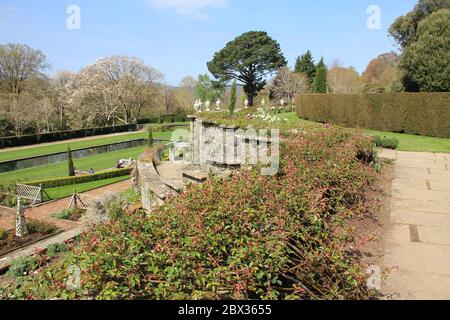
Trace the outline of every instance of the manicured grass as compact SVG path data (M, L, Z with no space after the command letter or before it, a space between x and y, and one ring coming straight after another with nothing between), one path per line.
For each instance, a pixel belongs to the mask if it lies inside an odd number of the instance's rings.
M124 177L119 177L108 179L90 182L76 185L72 185L54 188L45 189L51 200L53 200L65 198L73 195L75 189L77 193L81 193L102 187L122 181L126 180L130 178L129 176L122 176Z
M5 161L25 158L68 151L67 150L68 145L73 150L86 148L128 141L136 139L148 138L148 134L145 130L141 132L137 132L124 135L113 136L96 139L89 139L72 142L64 142L43 146L29 147L21 149L3 150L0 151L0 162ZM156 139L163 139L170 140L171 132L154 132L152 136Z
M131 158L135 159L144 152L147 146L142 146L140 147L132 148L88 157L74 160L75 167L79 170L88 172L91 167L97 172L105 169L114 168L117 160L122 158L126 159L131 157ZM18 181L27 181L38 180L61 177L68 177L68 166L67 161L59 163L36 167L0 174L0 181L9 181L13 180Z
M372 130L365 129L364 132L376 136L392 138L396 138L400 142L399 147L396 149L402 151L425 152L450 153L450 139L437 138L433 137L411 135L407 134L401 134L388 132L384 132Z
M423 152L450 153L450 139L438 138L432 137L403 134L389 132L375 131L377 130L364 129L363 132L375 136L394 138L398 139L400 144L397 150L404 151ZM310 121L299 118L296 113L288 113L284 114L280 114L279 117L283 119L288 119L289 121L301 124L314 124L315 122Z

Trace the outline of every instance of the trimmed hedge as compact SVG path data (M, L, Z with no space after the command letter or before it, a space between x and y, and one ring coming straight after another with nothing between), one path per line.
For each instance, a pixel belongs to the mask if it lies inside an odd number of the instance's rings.
M189 121L189 118L185 115L167 115L169 116L165 116L146 118L140 119L138 120L138 124L157 124L170 123L181 122L185 122Z
M99 135L103 135L117 133L132 131L136 131L139 129L139 125L133 124L131 125L126 125L103 127L82 129L78 130L60 131L43 134L3 137L0 138L0 149L12 147L31 145L42 143L52 142L87 137Z
M109 179L118 177L130 175L132 171L132 168L122 168L124 169L119 169L102 172L94 174L72 177L57 178L45 180L25 182L27 185L38 186L42 184L44 188L53 188L84 183L86 183L101 180Z
M383 94L310 94L298 95L296 99L297 113L302 118L324 123L333 123L347 127L361 127L376 130L436 137L450 138L450 93L387 93Z
M140 125L145 124L157 124L181 122L185 122L189 121L186 115L170 115L168 116L164 116L140 119L137 124L124 125L103 127L91 128L76 130L58 131L44 134L40 134L17 136L0 137L0 149L12 147L31 145L42 143L52 142L86 137L133 131L137 131L140 129Z

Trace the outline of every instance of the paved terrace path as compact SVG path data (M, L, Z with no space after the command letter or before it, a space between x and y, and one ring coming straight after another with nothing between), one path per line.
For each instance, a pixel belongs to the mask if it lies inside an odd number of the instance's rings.
M39 220L51 223L66 231L74 229L80 226L78 222L65 221L53 218L52 215L60 212L68 208L71 198L69 197L29 209L27 209L25 213L27 218ZM127 180L121 182L86 192L83 194L94 196L100 196L109 193L118 193L131 188L131 180ZM0 228L7 230L11 230L14 228L15 220L15 210L11 210L4 208L0 208Z
M384 156L395 158L395 176L392 187L391 210L391 219L385 238L385 247L384 266L389 272L383 287L384 292L391 295L393 299L410 299L414 300L425 299L450 299L450 154L401 152L384 152Z

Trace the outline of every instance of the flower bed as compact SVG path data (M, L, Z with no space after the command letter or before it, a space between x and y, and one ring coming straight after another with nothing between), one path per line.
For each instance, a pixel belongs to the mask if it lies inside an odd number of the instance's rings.
M10 231L0 231L0 256L8 253L32 243L43 239L58 232L58 228L56 226L34 220L30 220L27 224L27 228L29 232L29 234L21 238L15 236L14 230Z
M373 143L368 139L337 128L320 126L312 130L283 131L281 170L276 177L262 177L258 168L243 170L225 181L212 179L203 185L193 186L176 198L169 198L163 206L148 215L143 211L127 209L125 205L118 205L108 224L100 226L83 236L79 245L61 260L36 276L19 281L15 287L2 294L7 298L132 299L365 299L376 296L364 286L366 278L360 267L357 253L349 250L352 234L345 222L353 216L366 212L370 205L365 198L365 190L371 185L375 173L370 163L374 160ZM78 265L82 271L82 289L72 292L64 284L70 275L66 271L69 265Z

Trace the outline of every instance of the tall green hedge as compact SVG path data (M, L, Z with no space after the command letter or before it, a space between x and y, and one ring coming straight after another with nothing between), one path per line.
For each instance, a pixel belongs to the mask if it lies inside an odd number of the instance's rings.
M383 94L310 94L298 95L296 99L297 113L302 118L324 123L332 123L347 127L359 127L377 130L437 137L450 138L450 93L387 93Z
M79 184L108 179L124 176L130 175L133 168L124 168L122 169L118 169L106 171L94 174L90 174L81 176L69 177L57 178L45 180L24 182L25 184L34 186L38 186L42 184L44 188L53 188L71 185Z

